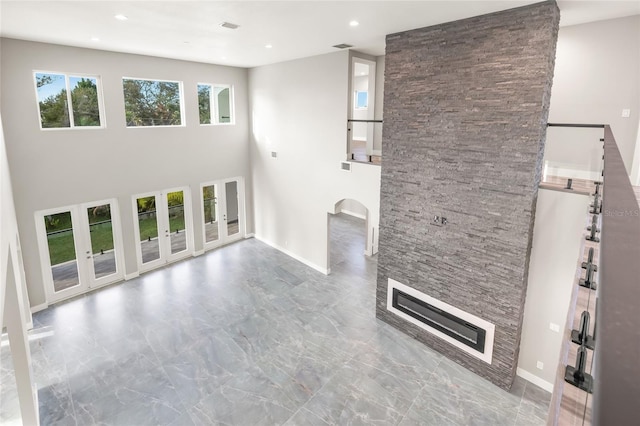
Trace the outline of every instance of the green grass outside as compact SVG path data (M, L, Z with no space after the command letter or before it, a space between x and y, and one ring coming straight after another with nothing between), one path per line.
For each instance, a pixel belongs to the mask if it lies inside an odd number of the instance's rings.
M51 265L55 265L76 259L74 239L72 231L70 231L48 235L49 252ZM94 254L113 249L114 245L113 241L112 226L110 222L91 226L91 237L92 249ZM140 230L140 241L146 240L150 237L157 238L158 234L157 226L155 218L147 218L139 220ZM180 214L170 218L170 228L171 232L185 229L184 215Z

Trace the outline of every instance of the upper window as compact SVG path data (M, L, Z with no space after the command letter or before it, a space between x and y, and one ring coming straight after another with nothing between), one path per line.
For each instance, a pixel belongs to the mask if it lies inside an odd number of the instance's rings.
M101 102L99 96L99 78L94 76L77 76L57 73L35 72L35 78L41 127L42 129L56 128L91 127L102 127L101 116Z
M180 82L123 78L123 86L125 105L126 127L149 126L182 126L182 105L181 86Z
M198 97L200 124L234 124L233 109L233 93L231 85L198 84Z
M355 109L368 109L368 92L366 91L356 91L355 94Z

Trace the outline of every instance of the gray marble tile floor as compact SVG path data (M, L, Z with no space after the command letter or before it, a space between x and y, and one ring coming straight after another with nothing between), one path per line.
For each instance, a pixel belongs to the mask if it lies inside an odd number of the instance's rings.
M363 256L365 232L364 221L341 214L331 218L331 275L325 276L252 238L59 304L35 314L30 340L42 425L161 425L180 426L203 425L520 425L545 425L550 394L519 378L508 393L375 318L376 259ZM0 372L0 424L5 425L21 424L7 339L2 340Z

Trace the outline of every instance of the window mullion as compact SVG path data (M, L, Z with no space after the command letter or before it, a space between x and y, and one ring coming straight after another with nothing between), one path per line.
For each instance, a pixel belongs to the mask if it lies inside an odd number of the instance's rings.
M68 74L64 74L65 76L65 80L67 99L67 106L69 114L69 118L70 128L76 127L75 126L73 112L72 101L69 76Z

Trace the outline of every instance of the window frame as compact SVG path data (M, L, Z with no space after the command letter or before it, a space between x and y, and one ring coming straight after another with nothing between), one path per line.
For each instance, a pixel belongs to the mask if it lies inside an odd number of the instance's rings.
M32 73L34 86L37 112L39 127L41 131L54 131L80 129L84 130L89 129L93 130L106 128L106 117L102 87L102 78L100 74L66 72L56 71L34 70ZM67 99L67 106L69 117L69 127L43 127L37 83L37 74L44 74L63 75L65 79L65 87ZM96 80L96 87L98 103L98 109L100 121L100 126L79 126L75 125L75 121L73 115L73 109L70 86L70 77L89 78Z
M122 76L121 81L121 87L123 91L123 101L124 123L126 129L147 128L173 128L186 127L185 107L184 96L184 86L183 81L166 79L132 77ZM159 82L174 83L178 83L179 92L180 114L180 124L176 125L150 125L130 126L127 124L126 113L126 101L124 97L124 80L135 80Z
M198 121L200 126L227 126L236 124L235 119L234 85L230 84L223 84L199 82L196 85L196 92L198 107ZM225 88L229 89L229 103L230 121L226 123L219 121L219 105L217 97L215 94L215 88ZM200 123L199 93L198 88L200 86L209 86L209 100L210 104L209 108L210 114L210 123Z

